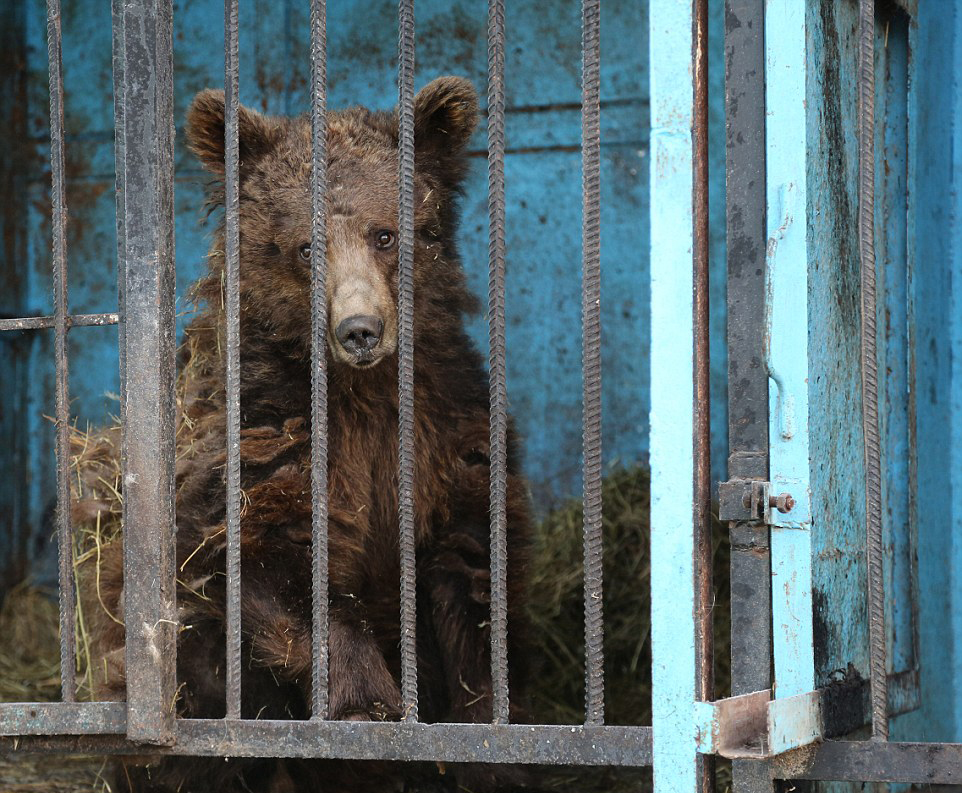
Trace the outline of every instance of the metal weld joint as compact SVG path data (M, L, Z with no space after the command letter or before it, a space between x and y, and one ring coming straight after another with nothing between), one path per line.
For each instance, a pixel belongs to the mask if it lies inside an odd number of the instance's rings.
M810 691L796 696L772 700L770 691L764 690L712 702L695 702L699 750L732 759L758 759L769 758L822 740L824 734L820 691Z

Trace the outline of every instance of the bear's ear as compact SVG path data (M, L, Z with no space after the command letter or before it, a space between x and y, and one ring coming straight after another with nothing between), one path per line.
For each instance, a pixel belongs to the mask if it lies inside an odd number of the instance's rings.
M459 77L441 77L434 80L418 92L414 101L415 133L415 145L419 156L427 156L442 161L461 155L477 125L479 110L477 93L469 80Z
M197 156L206 169L220 176L225 173L225 100L223 91L207 89L197 94L188 110L186 134L189 147ZM279 130L276 122L241 105L238 109L238 128L239 156L241 167L249 165L267 153L277 142Z

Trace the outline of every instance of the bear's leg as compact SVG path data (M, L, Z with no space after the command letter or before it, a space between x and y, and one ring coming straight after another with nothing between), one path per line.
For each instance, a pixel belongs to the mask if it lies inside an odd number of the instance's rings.
M396 681L389 669L384 656L374 637L360 625L348 620L339 619L332 613L329 631L329 716L335 720L396 720L401 714L401 695Z
M463 723L489 722L492 717L490 662L490 574L486 547L471 533L446 531L437 543L430 558L425 559L420 571L419 584L425 587L431 602L431 621L434 627L449 699L449 712L444 720Z

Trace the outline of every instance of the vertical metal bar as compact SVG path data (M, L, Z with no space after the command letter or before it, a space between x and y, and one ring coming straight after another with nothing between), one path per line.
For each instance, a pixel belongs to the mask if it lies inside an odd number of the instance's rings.
M693 265L694 269L693 310L695 368L694 373L694 423L693 450L695 465L694 492L694 524L697 533L695 567L698 592L698 658L698 698L704 702L713 699L711 606L713 601L711 572L712 554L711 515L710 421L709 281L708 149L707 0L695 0L695 22L694 83L695 105L693 132L694 181Z
M693 17L694 27L692 47L694 104L692 133L693 153L693 339L694 361L693 384L693 429L692 450L694 461L693 508L695 600L695 649L696 699L711 702L714 698L712 609L714 601L712 585L712 566L713 546L711 508L710 365L709 318L709 201L708 168L708 0L693 0ZM699 759L698 782L704 793L710 793L714 788L713 757L702 755Z
M788 513L771 511L772 606L775 697L784 698L808 692L815 687L813 610L812 605L811 474L809 432L809 316L808 307L810 256L807 220L809 213L806 165L810 147L807 135L806 73L810 61L805 10L794 0L767 0L765 8L766 79L766 219L767 225L765 311L765 363L771 382L771 403L769 431L771 493L790 493L795 503Z
M874 41L875 35L875 0L859 0L859 247L862 308L861 324L862 417L864 441L866 532L872 721L873 740L888 739L888 715L886 672L886 648L883 544L881 512L881 472L878 406L878 385L874 219L875 126L874 121L875 85Z
M174 709L176 685L176 628L174 492L175 261L174 250L172 0L134 0L119 5L114 34L122 38L122 70L115 74L115 94L123 97L121 168L117 175L123 207L124 345L126 423L123 434L124 484L124 572L127 690L127 735L134 741L167 745L174 741Z
M61 42L61 0L47 0L47 14L52 192L51 197L51 214L55 332L56 444L57 478L57 517L59 560L60 635L60 661L63 701L71 702L76 700L75 617L75 601L70 510L69 461L69 395L67 339L67 311L66 214L64 149L64 99Z
M583 0L582 54L583 58L582 85L582 149L583 215L582 238L583 273L582 291L583 343L583 438L584 558L586 725L604 724L603 585L603 558L601 472L602 467L601 406L600 206L600 0Z
M415 452L414 447L414 350L413 327L414 295L413 261L414 255L414 96L413 87L415 44L413 0L399 0L399 205L398 209L399 237L398 313L399 321L399 499L401 623L402 697L403 717L405 721L417 721L416 594L415 570L416 560L414 485Z
M504 0L488 0L488 167L489 245L489 381L490 403L490 511L491 551L491 664L493 695L493 722L509 723L509 700L507 654L507 550L506 527L507 471L507 418L505 308L505 190L504 167L505 143L505 100L504 77L505 39Z
M729 443L728 478L768 481L768 412L769 386L764 361L766 199L765 178L765 68L764 13L765 0L725 0L726 169L727 303ZM730 526L731 554L731 696L737 696L771 688L771 561L768 525L734 521ZM766 761L735 760L732 767L733 789L741 793L771 793L773 786Z
M312 719L328 718L329 627L328 614L329 599L328 540L328 474L327 323L327 245L326 222L327 174L326 118L327 100L326 71L327 50L326 29L326 0L311 0L312 111L312 240L311 253L312 275L312 489L313 511L312 537L313 577Z
M693 524L695 466L693 457L695 352L694 343L694 191L696 179L693 160L695 19L693 2L680 3L675 0L652 0L649 8L651 91L651 400L650 423L651 491L651 601L653 757L655 793L693 793L701 790L705 765L698 760L695 703L697 698L695 548L697 539Z
M126 424L126 363L125 359L126 341L125 307L126 303L125 285L126 231L123 214L125 203L125 180L123 176L126 146L125 127L123 6L123 0L111 0L112 12L112 64L114 79L113 91L114 109L115 199L117 249L118 319L118 353L120 396L120 420L122 429ZM122 457L120 471L124 471L125 463Z
M240 483L240 311L239 288L240 267L239 254L239 142L238 135L239 65L238 0L225 0L225 169L226 369L227 474L226 491L227 544L226 555L227 596L226 631L226 718L241 718L241 622Z

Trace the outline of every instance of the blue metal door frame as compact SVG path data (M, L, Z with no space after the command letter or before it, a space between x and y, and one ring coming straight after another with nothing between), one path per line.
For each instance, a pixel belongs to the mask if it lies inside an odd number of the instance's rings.
M749 732L763 735L767 750L756 754L757 777L736 774L736 790L771 790L773 778L849 779L959 782L959 744L826 742L798 768L777 757L779 752L859 727L868 661L865 595L863 470L860 419L858 285L844 284L859 253L844 238L855 236L857 118L853 101L858 62L854 35L857 5L773 0L752 5L764 11L766 249L763 323L765 370L770 380L768 496L791 495L770 513L771 600L760 586L753 604L771 614L773 701L767 691L733 690L733 700L701 703L696 693L698 583L694 565L698 531L691 525L692 464L682 456L690 448L694 359L691 322L692 196L696 167L692 154L694 22L687 4L651 4L652 139L652 594L655 782L657 791L698 789L698 751L750 757L727 744L727 730L738 717L758 720ZM946 521L926 521L924 483L945 494L957 493L959 405L958 368L960 251L957 228L958 142L961 13L957 3L922 9L905 1L875 12L876 173L875 231L881 292L878 306L883 382L882 448L884 471L888 647L887 692L896 735L959 740L956 686L956 608L944 619L945 602L954 603L958 508L948 502ZM855 722L837 718L838 690L855 692L843 708ZM913 567L927 535L947 554L920 553L919 573ZM733 603L733 648L740 646L737 605ZM921 269L919 254L934 256L940 264ZM833 693L819 688L835 680Z

